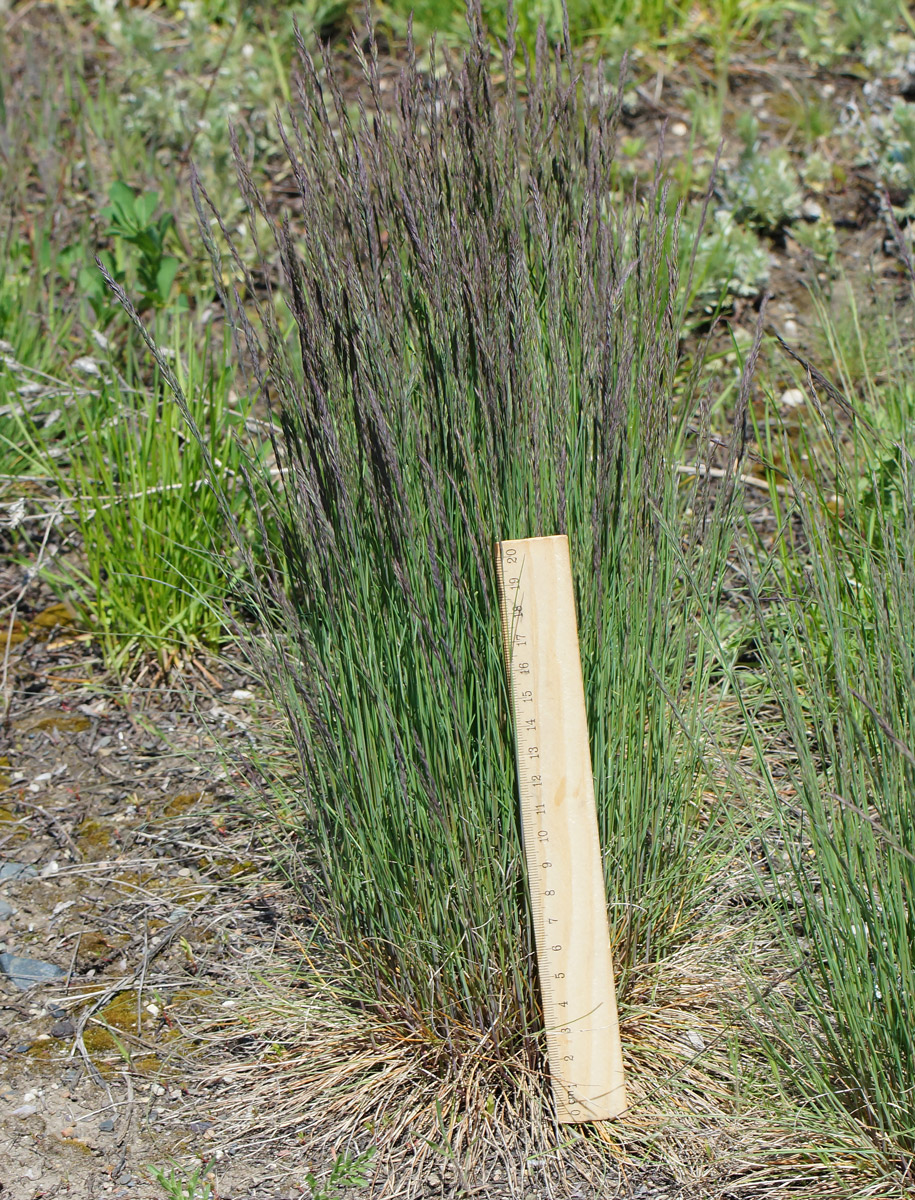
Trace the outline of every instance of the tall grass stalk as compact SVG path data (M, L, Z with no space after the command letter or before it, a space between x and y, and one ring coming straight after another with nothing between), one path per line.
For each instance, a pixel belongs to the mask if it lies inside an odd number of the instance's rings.
M867 376L856 396L861 421L830 421L829 436L810 439L806 480L794 475L796 537L757 575L752 589L765 671L780 714L781 734L759 758L774 804L774 823L766 836L778 915L788 953L798 970L793 983L765 1003L776 1030L766 1039L771 1058L788 1090L801 1092L813 1107L856 1119L904 1173L910 1170L915 1142L915 999L915 827L911 815L915 784L915 479L911 423L901 422L894 435L876 432L873 421L887 422L895 404ZM887 347L884 391L906 390L896 375L898 348ZM833 398L823 389L817 398L823 414L834 409ZM816 444L830 448L818 464L812 452ZM832 329L829 344L842 346ZM770 722L758 715L759 729Z
M505 48L505 91L497 96L485 33L472 11L470 45L460 62L420 75L411 52L393 98L383 95L372 47L365 65L365 90L354 109L339 92L332 57L315 63L302 44L298 99L282 129L299 195L296 210L277 220L244 164L238 166L253 238L268 224L282 271L264 299L225 226L218 230L201 191L201 221L249 380L274 408L280 480L270 515L283 531L253 583L266 634L251 645L285 709L302 768L298 810L284 815L318 845L327 926L365 994L448 1057L468 1045L535 1053L539 1023L492 555L495 540L567 532L571 540L598 806L615 948L624 970L645 965L688 937L712 860L710 826L700 820L698 712L710 666L698 628L715 599L729 536L730 493L681 495L671 458L683 452L700 372L680 366L676 229L660 184L638 201L612 189L618 102L596 72L573 73L541 43L522 92L515 85L512 36ZM223 288L229 247L239 290Z

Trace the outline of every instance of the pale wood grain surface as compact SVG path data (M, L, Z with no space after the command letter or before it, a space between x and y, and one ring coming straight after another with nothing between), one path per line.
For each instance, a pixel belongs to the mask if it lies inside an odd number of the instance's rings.
M502 601L503 637L515 718L516 752L525 854L527 862L551 1080L560 1123L600 1120L620 1115L626 1104L605 889L603 880L568 540L563 536L499 542L496 554Z

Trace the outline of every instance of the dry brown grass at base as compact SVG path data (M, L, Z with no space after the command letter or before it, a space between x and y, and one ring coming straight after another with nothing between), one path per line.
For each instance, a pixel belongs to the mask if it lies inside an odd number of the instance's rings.
M795 1197L882 1200L888 1182L867 1167L867 1143L859 1130L831 1131L779 1095L748 1035L745 1013L747 957L771 967L767 979L779 976L774 946L759 917L740 910L736 921L712 920L699 938L631 980L621 1014L630 1099L630 1111L618 1121L584 1126L556 1126L547 1078L516 1060L491 1061L484 1050L455 1060L444 1074L430 1068L430 1051L389 1019L352 1009L328 979L296 977L296 945L288 941L264 974L248 980L231 1012L214 1006L193 1033L203 1040L210 1065L202 1077L220 1113L217 1146L234 1145L235 1161L300 1160L321 1179L339 1154L375 1150L366 1197L479 1194L494 1197L629 1197L644 1183L650 1196L716 1200Z

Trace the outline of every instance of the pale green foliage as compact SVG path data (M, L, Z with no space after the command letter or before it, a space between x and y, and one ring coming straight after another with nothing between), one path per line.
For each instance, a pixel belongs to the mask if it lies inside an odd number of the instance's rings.
M791 238L812 255L817 264L831 272L835 270L839 248L835 225L827 215L811 222L797 222L792 226Z
M879 162L881 173L889 186L907 193L909 199L905 209L910 209L915 188L915 105L899 99L894 106L888 119L884 120L878 128L882 131L882 149Z
M824 154L819 151L814 151L806 157L800 165L800 175L805 187L817 191L821 191L834 181L834 166Z
M833 0L829 3L797 5L795 29L806 54L814 63L829 64L849 54L858 54L873 69L880 70L888 65L888 60L898 59L899 53L893 43L900 30L911 29L911 18L907 16L906 0Z
M899 27L904 8L904 0L832 0L835 12L833 28L836 49L850 51L885 46L889 38Z
M709 313L721 307L727 308L735 297L753 297L760 294L769 280L770 255L756 234L740 225L729 210L717 209L707 214L704 228L697 234L701 209L695 202L684 218L680 241L684 300L687 308ZM691 279L687 271L697 235L699 239Z
M800 216L803 197L797 172L790 154L783 146L764 153L754 144L743 153L734 175L725 179L728 193L732 199L736 218L767 232L775 232Z
M192 0L173 6L172 25L163 23L157 9L114 4L111 0L91 0L102 32L116 53L97 99L88 106L88 116L102 141L116 145L135 137L143 141L164 174L172 176L189 157L222 199L229 200L233 175L228 127L233 124L247 155L263 158L280 148L272 113L289 95L285 75L292 35L292 13L287 9L262 9L257 28L248 11L232 3ZM178 54L173 48L176 43L183 48Z

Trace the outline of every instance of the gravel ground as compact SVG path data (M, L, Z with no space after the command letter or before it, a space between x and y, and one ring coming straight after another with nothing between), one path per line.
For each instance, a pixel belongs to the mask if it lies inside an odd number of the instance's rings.
M238 793L231 759L241 758L261 706L248 680L237 672L206 664L121 688L104 673L85 636L74 632L64 609L39 596L36 608L19 613L7 665L11 699L0 741L0 1194L4 1200L34 1200L50 1196L151 1198L165 1194L146 1168L211 1163L220 1196L295 1196L305 1191L306 1162L250 1164L251 1155L222 1137L218 1061L193 1031L220 1011L227 1021L251 977L268 963L277 970L293 902L276 888L267 896L257 868L264 862L230 799Z

